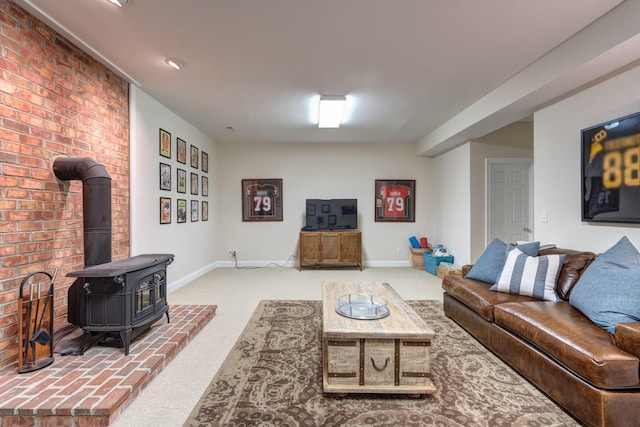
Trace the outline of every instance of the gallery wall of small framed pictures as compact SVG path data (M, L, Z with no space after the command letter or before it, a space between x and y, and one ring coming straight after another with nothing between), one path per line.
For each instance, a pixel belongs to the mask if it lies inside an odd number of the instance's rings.
M175 137L175 168L171 166L173 142L171 132L164 129L159 128L159 155L162 159L159 163L159 189L163 192L169 192L161 194L159 207L160 219L160 224L172 224L172 209L176 209L176 223L180 224L189 222L209 221L209 201L201 199L209 197L209 158L208 154L195 145L187 143L184 139L179 137ZM176 197L175 204L172 204L171 191L177 194L187 195L188 180L189 178L189 194L193 197L189 200ZM172 178L172 169L176 169L175 182ZM187 145L189 149L187 158Z
M179 137L172 138L172 133L160 127L159 132L159 190L161 191L159 199L159 224L172 224L173 208L177 224L204 222L209 220L209 175L209 155L199 147ZM242 179L242 222L283 221L283 182L282 178L270 179ZM416 180L375 179L375 213L374 218L376 222L415 222ZM174 181L173 176L174 170L176 175Z

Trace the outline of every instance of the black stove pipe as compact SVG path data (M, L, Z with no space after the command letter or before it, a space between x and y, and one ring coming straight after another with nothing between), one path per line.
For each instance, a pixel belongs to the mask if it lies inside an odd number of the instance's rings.
M84 237L84 255L85 267L93 266L111 262L112 221L111 208L111 179L105 166L88 157L57 157L53 163L53 170L56 177L61 180L83 180L83 215Z

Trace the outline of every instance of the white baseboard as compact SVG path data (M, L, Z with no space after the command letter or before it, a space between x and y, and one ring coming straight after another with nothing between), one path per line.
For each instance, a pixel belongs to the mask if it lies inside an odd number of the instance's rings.
M195 280L216 268L231 268L236 267L236 262L227 260L212 263L189 274L177 280L170 283L167 288L168 293L172 292L182 287ZM257 268L280 267L298 268L298 261L289 259L291 260L271 261L237 261L237 267L244 268ZM405 261L393 260L391 261L368 261L364 262L364 267L412 267L411 261Z
M366 267L412 267L412 263L409 261L405 261L394 260L390 261L368 261L364 263L365 268Z
M167 293L172 292L184 286L216 268L218 264L214 262L187 275L179 279L168 284L167 289Z
M298 268L298 262L295 260L290 260L288 261L238 261L237 266L240 267L258 267L262 268L267 267L293 267ZM368 261L364 262L364 267L411 267L412 265L410 261L403 261L396 260L392 261ZM236 265L234 261L217 261L217 267L235 267Z

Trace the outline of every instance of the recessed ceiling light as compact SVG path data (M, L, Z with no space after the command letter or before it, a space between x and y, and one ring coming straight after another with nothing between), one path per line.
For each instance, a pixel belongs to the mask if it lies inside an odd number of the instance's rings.
M181 60L176 58L167 58L165 61L168 65L177 70L181 70L185 65L184 61Z
M122 7L128 4L128 0L106 0L109 2L120 7Z

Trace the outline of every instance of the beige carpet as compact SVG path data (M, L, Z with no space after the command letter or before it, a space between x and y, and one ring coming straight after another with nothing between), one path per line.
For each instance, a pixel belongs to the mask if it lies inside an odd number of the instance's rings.
M321 301L274 301L261 301L244 331L186 422L185 426L492 426L579 426L577 422L472 338L457 325L443 315L440 301L409 301L412 306L437 333L433 344L431 369L437 393L418 399L402 395L379 395L363 394L340 397L323 394L321 364Z

